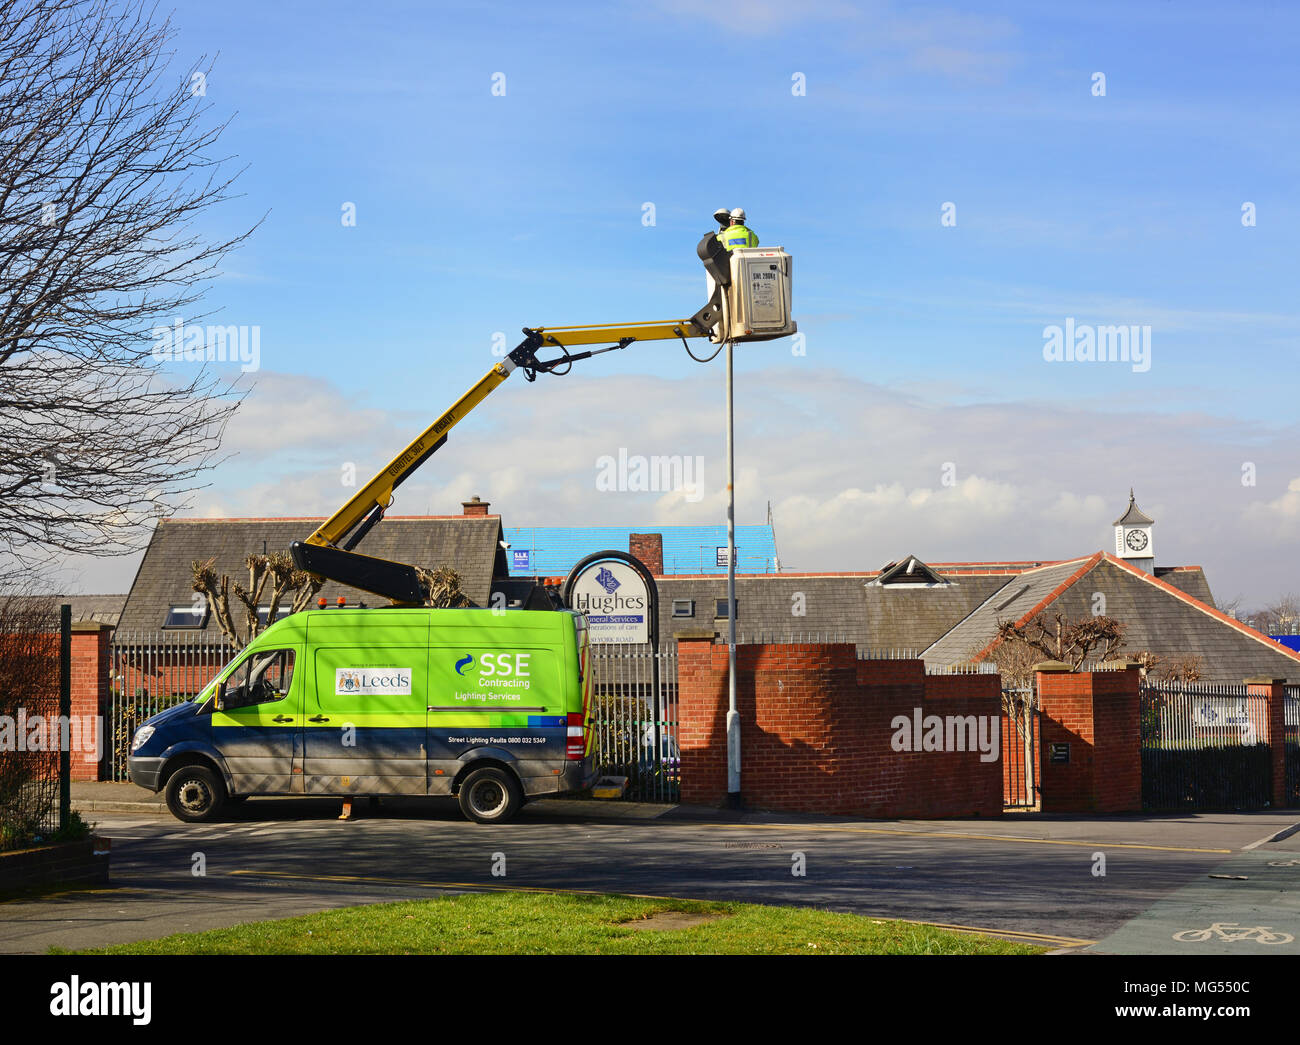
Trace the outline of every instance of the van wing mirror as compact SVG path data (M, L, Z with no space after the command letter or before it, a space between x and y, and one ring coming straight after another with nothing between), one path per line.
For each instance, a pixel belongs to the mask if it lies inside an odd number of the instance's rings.
M218 683L214 699L214 706L217 711L223 711L225 702L226 688L225 682Z

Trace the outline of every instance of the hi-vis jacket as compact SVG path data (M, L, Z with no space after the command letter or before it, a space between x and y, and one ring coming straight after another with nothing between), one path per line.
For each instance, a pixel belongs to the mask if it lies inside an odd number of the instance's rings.
M757 235L743 224L739 224L730 226L719 233L717 237L729 252L738 247L756 247L760 244Z

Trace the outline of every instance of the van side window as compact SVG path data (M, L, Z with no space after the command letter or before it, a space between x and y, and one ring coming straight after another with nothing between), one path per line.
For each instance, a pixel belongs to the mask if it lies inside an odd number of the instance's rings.
M249 656L230 674L225 683L224 708L231 709L273 702L283 699L290 691L295 659L295 651L287 650L259 651Z

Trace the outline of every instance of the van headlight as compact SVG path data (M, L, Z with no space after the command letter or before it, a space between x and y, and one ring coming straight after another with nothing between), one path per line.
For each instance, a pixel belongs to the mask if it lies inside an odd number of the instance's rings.
M156 729L152 726L146 724L137 731L132 742L131 751L135 752L150 739Z

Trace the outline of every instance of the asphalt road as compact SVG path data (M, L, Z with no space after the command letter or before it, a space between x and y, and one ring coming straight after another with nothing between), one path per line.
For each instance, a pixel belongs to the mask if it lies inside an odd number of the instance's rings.
M1295 812L1090 819L1010 816L994 821L861 821L647 806L613 808L588 802L542 802L528 806L514 823L492 827L466 823L447 800L388 800L377 810L358 804L358 819L340 823L337 802L254 798L221 824L186 825L156 812L94 812L98 832L112 837L112 888L0 903L0 953L93 947L358 904L483 889L565 889L816 906L836 910L997 931L1030 942L1115 953L1300 954L1300 833Z

